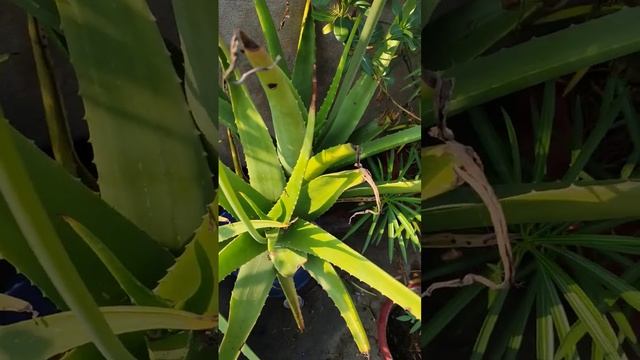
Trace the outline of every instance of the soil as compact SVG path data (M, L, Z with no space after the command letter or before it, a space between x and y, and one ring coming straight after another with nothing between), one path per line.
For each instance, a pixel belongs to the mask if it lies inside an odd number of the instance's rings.
M419 337L420 333L419 331L412 334L409 333L412 325L410 322L397 320L398 317L406 313L398 307L394 307L391 312L389 317L387 329L387 335L388 345L394 359L411 360L422 360Z

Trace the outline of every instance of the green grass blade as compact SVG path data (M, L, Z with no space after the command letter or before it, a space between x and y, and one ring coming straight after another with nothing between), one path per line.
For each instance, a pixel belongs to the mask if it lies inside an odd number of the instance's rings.
M541 182L547 173L547 164L556 109L556 86L555 81L549 81L545 83L544 89L542 109L539 120L534 123L535 143L535 159L533 171L533 182Z
M541 280L543 284L541 291L543 291L549 303L552 319L558 338L561 342L566 337L570 330L570 325L563 305L559 298L557 290L550 277L550 276L544 268L539 269L541 273ZM575 351L571 351L568 358L573 359L575 355Z
M494 330L506 298L509 292L508 289L498 291L490 306L487 314L480 330L476 338L476 341L473 348L471 359L476 360L482 359L485 355L489 341Z
M546 285L542 281L538 280L536 285L537 289L536 292L537 296L536 301L536 358L542 360L552 359L554 354L555 345L554 342L553 319L551 311L551 300L546 290Z
M97 167L102 198L130 219L163 245L173 249L180 249L190 237L207 205L213 198L213 185L200 140L197 136L181 90L161 36L146 2L138 0L119 0L106 3L84 0L56 2L85 107Z
M533 286L529 286L525 295L517 306L513 321L509 324L510 328L508 337L504 340L506 349L504 353L504 359L518 359L518 354L521 348L527 323L536 297L536 288Z
M83 330L87 333L89 339L99 348L101 353L108 359L134 359L115 335L98 309L97 304L84 284L78 272L65 249L53 225L52 221L38 196L18 150L12 138L10 126L4 118L0 117L0 151L3 155L0 159L0 192L4 197L14 218L33 252L68 306L78 317Z
M228 327L219 349L219 358L222 360L234 360L239 356L241 348L246 341L261 312L276 276L273 266L265 251L241 267L232 293L229 314Z
M356 307L343 282L331 264L314 256L309 256L307 263L305 264L305 268L310 274L327 293L339 311L345 322L360 352L364 354L368 354L370 349L368 338L361 321Z
M316 62L316 55L315 22L312 13L313 11L312 0L307 0L303 16L301 27L302 29L300 35L293 73L292 76L292 82L304 104L308 107L311 101L312 89L312 85L314 73L314 66Z
M275 58L279 56L283 61L278 65L288 77L289 72L288 68L284 60L285 58L278 35L278 33L265 0L254 0L254 5L259 22L266 41L267 48L271 57Z
M606 354L616 356L618 345L617 338L607 319L603 316L583 290L556 264L552 262L546 257L539 253L535 252L536 259L549 273L559 288L566 300L579 318L584 322L589 332L595 341L602 347Z
M560 344L555 354L554 359L558 360L565 358L570 358L571 354L574 354L576 350L578 342L587 334L587 328L584 322L578 319L571 327L565 336L560 339Z
M274 61L265 50L241 32L241 37L245 51L245 55L254 68L264 68L264 70L256 73L267 97L271 113L280 161L287 172L291 173L300 153L305 132L305 114L301 111L304 107L293 85L285 73L278 67L270 67Z
M212 146L217 145L217 107L216 96L218 91L217 86L217 47L213 39L218 30L217 25L211 19L218 19L218 3L207 0L187 1L173 0L172 5L177 27L180 37L181 47L184 58L185 75L184 86L187 100L195 122L207 141Z
M48 359L66 351L90 342L91 340L89 333L85 331L81 320L74 312L63 312L40 318L36 320L28 320L6 326L0 327L0 357L8 359ZM173 309L153 307L131 306L115 306L99 308L114 333L119 334L158 329L195 330L209 330L215 328L217 324L216 316L204 316ZM112 359L125 359L120 356Z
M433 341L434 338L439 335L449 322L457 315L471 302L476 298L483 288L477 285L471 285L460 290L427 322L423 324L421 335L421 346L424 348Z
M134 304L145 306L170 307L170 304L156 295L148 288L139 282L122 263L104 244L99 238L78 221L70 217L64 217L64 219L95 253L105 265L126 293L127 293Z
M456 79L454 95L448 106L450 115L507 94L575 71L579 69L632 53L640 49L640 39L636 35L640 29L637 19L640 15L640 8L627 8L613 14L562 30L551 34L454 67L444 72L443 76ZM426 127L434 123L433 105L430 100L423 104L423 117ZM584 50L587 46L591 51L585 55ZM538 54L546 54L542 59Z
M363 256L320 228L310 223L299 220L283 235L279 243L288 248L311 254L331 263L356 277L389 298L397 304L414 315L417 319L421 318L420 297Z

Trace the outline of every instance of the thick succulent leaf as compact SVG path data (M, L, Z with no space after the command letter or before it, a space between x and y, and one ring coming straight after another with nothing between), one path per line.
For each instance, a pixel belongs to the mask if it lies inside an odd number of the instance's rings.
M0 191L25 240L59 292L63 300L78 317L83 329L91 340L106 358L119 358L125 360L134 358L115 335L100 312L94 299L83 282L78 271L75 267L60 238L47 211L37 193L16 143L12 137L12 129L7 120L0 117L0 173Z
M454 170L455 161L454 157L446 152L444 144L436 146L423 148L421 154L422 168L423 170L421 196L423 200L426 200L456 188L460 184L460 180Z
M0 327L0 357L8 359L47 359L53 356L87 343L91 341L89 333L85 331L81 320L71 312L63 312L32 320L28 320L6 326ZM136 306L115 306L101 308L102 313L112 329L117 334L156 329L202 330L213 329L217 324L217 316L204 316L173 309Z
M266 245L259 243L252 239L250 235L245 233L232 240L221 249L220 249L218 257L219 275L219 281L223 280L226 276L263 252L267 250Z
M169 270L166 276L159 281L158 285L154 290L155 294L174 303L174 307L202 314L218 314L218 281L216 264L218 263L218 243L215 238L217 230L217 205L215 201L210 206L211 212L203 217L200 225L196 231L192 241L187 245L183 253L177 258L175 263Z
M213 198L213 187L210 173L203 154L203 150L159 30L145 1L137 0L118 0L107 2L80 0L56 2L83 100L97 167L102 198L165 246L174 249L180 249L189 239L207 205Z
M251 186L264 197L271 201L275 201L281 193L285 185L285 179L272 138L261 116L257 110L246 89L243 85L235 85L232 80L228 85L235 121L246 162Z
M278 242L281 246L311 254L331 263L354 276L378 291L412 314L418 319L421 319L420 297L410 289L399 282L379 267L326 231L306 221L297 220L281 238Z
M305 330L304 319L301 310L301 305L297 294L296 287L293 276L286 277L276 272L277 279L282 289L298 328L301 332ZM306 257L305 260L306 263Z
M288 173L292 172L300 153L305 132L305 116L301 110L304 106L291 82L279 66L271 67L274 61L263 48L241 33L246 57L254 68L261 68L265 69L256 73L264 90L268 100L276 138L279 158L283 166Z
M495 189L505 213L509 215L506 220L510 224L584 221L639 217L640 207L636 206L640 199L640 181L629 181L599 181L577 185L569 185L565 183L555 183L496 186ZM459 189L453 192L423 202L423 215L430 219L425 225L425 231L430 232L487 226L491 225L489 215L479 200L470 200L476 198L466 189Z
M361 321L356 307L348 291L343 282L331 264L314 256L310 255L306 264L305 268L310 274L327 293L339 311L345 322L358 348L361 353L368 354L370 349L368 338Z
M334 166L337 162L348 161L351 159L355 159L356 152L354 148L351 144L342 144L321 151L313 156L308 162L304 180L309 181L323 174L328 169Z
M259 20L260 25L265 38L267 47L271 56L274 58L279 56L283 59L285 58L278 35L278 32L275 25L268 6L266 0L254 0L254 7ZM279 64L279 65L287 75L288 73L288 69L285 61Z
M250 199L254 205L258 207L262 213L266 213L272 206L272 203L258 192L258 191L248 184L239 176L232 171L225 165L219 161L218 167L220 172L224 171L227 175L230 184L236 194L241 195L238 197L242 200ZM240 218L234 212L232 207L228 200L220 192L220 204L223 208L231 213L236 218ZM258 214L254 213L250 213L250 218L257 218Z
M182 51L184 57L185 75L184 86L187 100L195 122L209 144L213 146L217 144L217 104L216 100L217 92L217 47L213 36L218 30L216 22L211 19L218 19L218 3L208 0L187 1L173 0L172 4L180 39Z
M247 360L260 360L258 356L253 352L249 346L245 344L241 349L241 353L245 356L246 356ZM228 327L228 323L224 317L223 316L219 316L219 329L223 334L227 332L226 331Z
M380 182L376 184L379 194L416 194L420 192L421 184L422 180L409 180L407 181L402 181ZM344 198L366 196L373 196L374 192L370 185L366 184L347 189L340 197Z
M126 293L134 304L145 306L170 307L169 303L155 295L151 290L139 282L114 254L103 244L105 243L78 221L70 217L64 217L64 219L94 252L97 255Z
M247 227L243 222L236 222L226 225L220 226L218 229L218 241L223 242L236 237L249 231ZM255 229L274 228L286 228L288 224L270 220L250 220L251 223Z
M547 35L475 60L455 66L443 73L443 77L456 79L453 97L448 106L449 113L454 114L474 106L513 92L578 70L582 68L632 53L640 49L640 39L636 35L640 29L640 23L636 20L640 15L640 8L625 8L615 13ZM422 108L425 125L430 126L435 120L432 101L428 97ZM585 54L586 47L590 51ZM539 54L547 54L543 58Z
M296 209L296 214L308 220L316 219L330 209L341 195L348 189L363 183L364 179L360 170L348 170L340 172L324 175L315 178L303 186L300 196L300 200Z
M126 299L126 295L94 253L64 221L60 215L72 217L81 223L100 239L104 239L106 246L141 283L151 288L164 274L173 261L173 257L146 234L113 209L78 181L69 176L66 171L40 151L21 135L14 131L12 136L23 159L37 193L52 219L56 230L63 242L66 250L99 305L115 305ZM61 309L67 308L45 272L26 242L7 206L4 198L0 198L0 226L4 238L0 243L0 254L15 266L33 282ZM132 252L130 248L136 248L138 252ZM141 258L140 253L146 254Z
M276 277L274 268L266 252L263 252L241 267L232 293L229 312L228 325L226 332L219 349L219 359L224 360L235 360L239 355L242 347L245 343L262 310L269 292Z
M26 13L36 18L41 23L53 29L58 29L60 25L60 20L56 6L55 0L12 0L12 2L24 9Z

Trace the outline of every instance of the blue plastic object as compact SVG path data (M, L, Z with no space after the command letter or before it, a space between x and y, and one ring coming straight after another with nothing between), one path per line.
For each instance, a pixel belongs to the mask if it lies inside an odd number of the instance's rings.
M53 303L49 299L45 298L39 289L31 284L29 280L22 274L18 274L16 270L11 264L4 260L0 260L0 292L18 298L25 300L33 306L34 310L38 312L39 316L42 316L54 313L58 311ZM0 325L5 325L30 319L32 314L5 311L0 311Z

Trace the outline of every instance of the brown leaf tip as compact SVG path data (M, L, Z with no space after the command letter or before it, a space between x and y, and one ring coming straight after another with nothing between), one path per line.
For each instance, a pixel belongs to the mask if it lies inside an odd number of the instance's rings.
M244 49L248 51L256 51L260 49L260 46L254 41L245 33L242 31L240 31L240 38L242 42Z

